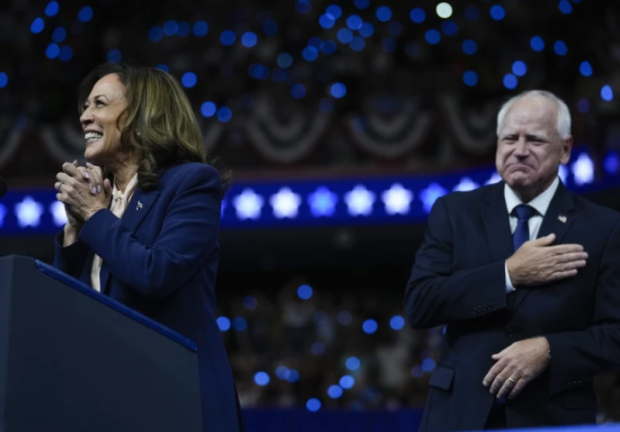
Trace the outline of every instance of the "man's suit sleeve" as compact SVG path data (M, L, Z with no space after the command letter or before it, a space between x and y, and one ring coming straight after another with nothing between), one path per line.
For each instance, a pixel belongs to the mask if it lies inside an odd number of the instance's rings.
M620 367L620 222L615 225L604 249L597 277L595 304L592 327L582 331L569 332L545 335L549 343L551 356L550 370L551 392L553 394L574 386L582 384L584 380L590 380L600 374Z
M439 199L435 203L429 217L425 240L416 256L415 263L407 287L405 299L405 309L410 324L416 329L427 329L457 321L480 317L506 307L505 262L500 261L474 269L453 271L453 246L454 236L459 235L453 231L444 197ZM471 244L471 252L476 254L476 244Z
M183 172L184 179L177 186L177 193L170 203L159 235L151 247L147 246L135 237L114 214L107 210L99 210L87 221L79 235L80 240L92 248L102 259L115 277L142 295L157 299L167 296L185 284L203 265L217 245L221 203L221 185L219 177L213 168L202 164L199 169L195 169L188 173Z

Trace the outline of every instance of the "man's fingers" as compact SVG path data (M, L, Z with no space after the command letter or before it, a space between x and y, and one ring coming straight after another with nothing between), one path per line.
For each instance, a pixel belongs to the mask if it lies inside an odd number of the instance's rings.
M505 366L505 361L501 360L499 360L489 371L483 380L483 385L487 387L491 385L499 374L502 372Z
M569 253L576 253L583 252L584 250L583 246L578 244L561 244L563 245L549 246L547 250L553 255L563 255Z
M560 263L564 263L578 261L583 261L588 259L588 254L585 252L571 252L573 253L569 253L563 254L557 257L558 262Z
M503 383L503 384L499 390L496 395L497 398L500 399L504 398L511 393L512 389L514 388L517 381L516 379L511 376L509 376Z
M527 385L527 381L525 379L521 378L516 383L512 388L508 396L508 400L512 400L518 396L525 387Z
M553 233L546 236L537 239L531 242L533 244L537 246L547 246L552 244L556 237Z
M512 370L508 370L507 368L504 368L501 373L497 375L490 387L490 392L495 395L498 395L499 391L505 386L508 379L512 374ZM506 384L511 388L511 383Z
M572 270L556 272L552 274L549 280L559 280L575 276L578 274L577 268Z

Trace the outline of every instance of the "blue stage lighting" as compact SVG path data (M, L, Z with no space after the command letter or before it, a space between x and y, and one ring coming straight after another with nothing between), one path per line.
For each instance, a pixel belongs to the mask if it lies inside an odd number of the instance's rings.
M470 40L465 40L462 45L463 52L469 55L474 55L477 51L477 44L474 40L468 39Z
M207 23L204 21L196 21L198 22L194 23L193 30L194 35L198 37L204 37L208 32L209 27Z
M223 45L228 46L229 46L233 45L236 39L236 36L234 32L230 30L223 31L220 37L220 41Z
M428 43L432 45L435 45L439 43L441 39L441 34L435 29L429 29L426 33L425 38Z
M580 73L584 76L588 77L592 76L593 72L593 71L592 67L590 63L586 61L585 61L580 64Z
M495 5L491 7L490 12L491 16L494 20L499 21L504 19L506 14L505 9L500 5Z
M340 83L335 83L331 85L330 91L331 95L335 98L341 98L345 96L347 92L346 86L344 84Z
M531 40L530 44L532 49L535 51L539 52L543 50L545 46L544 40L540 37L538 36L534 36Z
M214 116L217 110L216 104L210 101L209 101L202 103L201 109L201 113L205 118L209 118Z
M46 57L50 59L54 59L59 55L60 51L60 50L59 46L55 43L50 43L47 48L45 52Z
M374 319L369 319L365 321L364 322L362 326L363 331L367 334L371 334L375 333L378 327L377 323Z
M515 61L512 66L512 70L513 74L519 77L523 76L527 73L527 68L526 64L522 61Z
M197 82L197 77L195 73L191 72L186 72L182 77L181 82L183 86L187 88L191 88L195 86Z
M305 284L302 285L297 288L297 294L299 298L303 300L307 300L311 298L313 294L313 290L312 289L309 285Z
M64 27L57 27L52 34L52 40L57 43L61 43L65 40L67 33Z
M217 318L217 323L220 330L220 331L225 332L229 330L231 326L231 322L228 318L224 316L221 316Z
M225 123L231 120L232 116L232 110L229 108L224 106L218 109L216 114L217 118L220 122Z
M371 23L365 22L367 23L363 23L361 27L358 31L358 33L362 36L366 38L371 37L374 33L374 27Z
M392 17L392 12L390 8L386 6L380 6L376 11L376 16L379 21L385 22L389 21Z
M241 42L245 47L250 48L254 47L257 43L258 39L256 34L252 32L246 32L242 37Z
M50 1L46 7L45 12L46 15L51 17L57 15L59 11L59 5L57 1Z
M78 19L83 22L87 22L91 20L93 16L93 12L92 8L88 6L84 6L78 13Z
M163 30L161 27L155 26L149 30L148 37L152 42L156 42L160 41L163 37Z
M504 86L508 89L513 89L517 87L518 83L518 79L515 75L511 74L506 74L503 79L503 82Z
M41 33L45 27L45 23L43 19L41 18L36 18L32 23L30 29L32 33L37 34Z
M410 13L410 19L415 23L420 23L424 22L426 18L426 14L423 9L417 7L413 9L412 9Z

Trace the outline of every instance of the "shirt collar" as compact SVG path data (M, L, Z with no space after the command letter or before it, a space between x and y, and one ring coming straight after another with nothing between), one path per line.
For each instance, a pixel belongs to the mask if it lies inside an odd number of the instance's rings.
M544 216L559 185L559 179L557 176L552 184L543 192L527 204L535 209L539 215ZM524 203L506 183L504 186L504 195L508 213L511 214L515 207Z
M138 180L138 174L136 173L132 178L128 184L123 194L118 189L115 182L114 183L113 191L112 193L114 198L118 199L119 198L126 198L130 197L133 193L137 186Z

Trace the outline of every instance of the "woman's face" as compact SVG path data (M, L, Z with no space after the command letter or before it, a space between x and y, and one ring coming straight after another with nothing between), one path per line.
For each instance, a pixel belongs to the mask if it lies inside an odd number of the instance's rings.
M122 121L119 123L119 118L127 107L126 89L116 74L110 74L100 79L94 86L84 105L84 111L80 118L86 141L85 158L97 165L103 165L109 162L118 154L121 144L121 133Z

